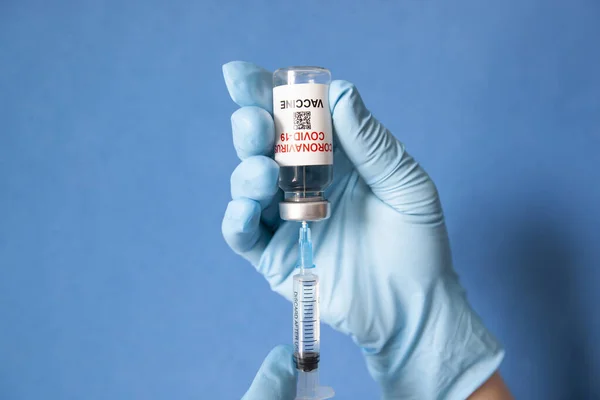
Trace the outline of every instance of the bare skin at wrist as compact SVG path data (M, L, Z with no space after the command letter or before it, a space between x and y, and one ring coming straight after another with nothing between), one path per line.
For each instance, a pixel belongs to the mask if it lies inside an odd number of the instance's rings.
M498 372L496 372L480 387L467 399L470 400L513 400L514 398L502 378Z

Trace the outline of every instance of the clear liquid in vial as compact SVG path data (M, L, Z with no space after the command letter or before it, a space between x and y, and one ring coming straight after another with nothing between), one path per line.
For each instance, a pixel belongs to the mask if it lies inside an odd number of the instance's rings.
M332 183L333 177L333 165L310 165L306 166L284 166L280 168L279 185L284 192L292 192L297 196L301 196L306 193L308 198L318 192L321 196L324 190Z

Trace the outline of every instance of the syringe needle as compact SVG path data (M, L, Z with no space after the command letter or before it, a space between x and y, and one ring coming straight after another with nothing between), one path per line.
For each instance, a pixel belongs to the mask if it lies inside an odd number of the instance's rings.
M309 269L313 267L313 261L311 235L310 229L306 221L303 221L300 229L299 236L299 267L302 269Z

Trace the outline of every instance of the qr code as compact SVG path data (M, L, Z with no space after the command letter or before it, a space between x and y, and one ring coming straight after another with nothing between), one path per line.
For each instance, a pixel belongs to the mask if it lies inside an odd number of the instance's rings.
M311 129L311 111L301 111L297 112L294 112L294 130L300 130Z

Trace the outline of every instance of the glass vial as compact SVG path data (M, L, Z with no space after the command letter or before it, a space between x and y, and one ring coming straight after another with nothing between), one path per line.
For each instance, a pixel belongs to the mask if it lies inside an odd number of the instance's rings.
M333 135L331 115L328 98L331 75L326 68L304 66L278 69L273 75L273 110L275 126L275 160L280 166L279 185L284 192L284 200L280 205L281 219L299 221L316 221L328 218L330 206L324 195L324 191L333 181Z

